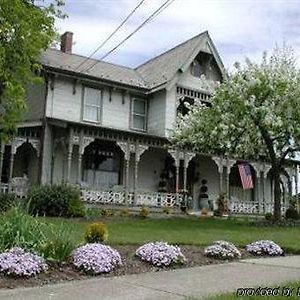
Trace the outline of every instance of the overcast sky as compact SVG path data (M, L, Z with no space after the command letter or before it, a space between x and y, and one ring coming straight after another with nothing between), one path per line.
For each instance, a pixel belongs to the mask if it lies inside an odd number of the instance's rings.
M280 45L284 42L293 47L296 55L300 57L300 0L254 0L250 1L244 0L233 0L229 1L223 0L208 1L202 0L175 0L168 8L144 27L115 52L105 60L123 65L134 67L141 63L198 34L203 31L208 30L227 68L231 68L234 61L242 61L246 56L257 61L264 50L270 51L276 44ZM62 21L57 21L57 27L60 33L68 30L74 32L74 40L73 53L88 55L112 32L137 4L141 0L66 0L65 10L69 17ZM147 17L166 0L146 0L140 8L114 38L94 56L98 58L109 50L147 18Z

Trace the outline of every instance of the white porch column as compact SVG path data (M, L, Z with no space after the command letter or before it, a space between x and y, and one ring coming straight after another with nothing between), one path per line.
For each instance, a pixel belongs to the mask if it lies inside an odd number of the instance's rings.
M185 152L184 155L184 171L183 169L184 174L182 175L184 175L183 182L183 188L185 192L187 189L187 170L190 162L196 155L195 153L189 152Z
M13 142L12 141L11 148L10 158L9 173L9 178L8 182L10 183L13 175L14 157L15 153Z
M296 205L298 209L298 213L300 208L299 206L298 187L298 165L296 165L294 169L295 173L294 179L295 181L295 189L296 201Z
M263 213L264 212L264 208L263 200L261 196L261 173L263 168L262 163L258 162L257 163L253 163L251 164L254 169L256 173L255 190L254 188L255 194L255 202L259 203L258 204L258 207L259 213Z
M223 192L223 179L224 165L224 161L223 157L218 157L214 156L213 158L212 156L212 160L216 163L218 169L219 177L219 194Z
M77 178L77 182L80 186L80 184L82 180L82 155L79 151L78 158L78 167Z
M297 196L299 192L298 188L300 187L298 187L299 173L299 167L300 166L296 165L295 170L295 192Z
M131 145L129 142L117 141L116 144L120 147L124 154L124 162L125 162L124 166L125 170L124 169L125 177L125 182L123 182L124 187L125 191L125 202L129 201L128 200L129 186L129 174L130 160L131 152L135 152L134 151L135 146Z
M261 194L261 172L259 171L257 172L256 173L256 177L257 185L256 189L257 193L257 197L256 197L258 202L259 208L259 213L263 213L264 211L264 205L263 200Z
M83 133L82 129L79 136L79 140L78 157L78 162L77 179L77 184L81 185L80 184L82 180L82 158L84 153L85 147L85 145L83 143Z
M175 188L177 194L179 191L179 178L180 160L184 160L184 153L178 150L175 150L169 149L168 152L173 158L175 163L176 173L176 179Z
M73 130L71 127L70 131L69 140L68 150L67 161L67 177L66 179L69 184L70 180L71 171L72 161L73 145Z
M0 150L0 182L1 184L2 174L3 164L3 160L5 148L5 144L3 143L1 143Z
M226 160L226 191L228 198L228 203L229 205L227 206L230 206L230 202L231 198L230 193L230 182L229 178L232 166L236 163L236 161L228 158Z
M71 170L72 162L73 146L74 145L70 143L68 148L67 163L67 177L66 179L69 184L70 181Z
M137 198L138 178L138 167L140 159L142 155L149 147L145 145L136 144L135 155L134 175L134 204L138 203L137 202Z

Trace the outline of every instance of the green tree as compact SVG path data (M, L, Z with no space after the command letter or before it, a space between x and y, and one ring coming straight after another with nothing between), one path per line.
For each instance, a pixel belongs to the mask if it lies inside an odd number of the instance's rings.
M54 0L49 4L43 1L25 0L0 0L0 141L6 139L14 133L16 129L16 122L19 121L22 114L26 107L24 99L26 87L29 83L40 81L42 79L37 75L40 73L41 67L37 62L39 56L43 50L46 50L56 37L56 33L54 25L55 17L65 17L60 9L64 3L60 0Z
M269 58L265 53L261 63L254 63L246 59L246 65L235 64L236 71L229 75L225 80L216 90L211 99L211 107L198 103L190 108L189 114L179 117L178 126L172 134L172 142L179 147L190 147L198 151L247 159L268 161L272 166L271 172L274 183L274 217L281 218L281 191L280 186L281 176L288 176L285 169L288 162L299 151L300 133L300 75L291 49L285 48L276 48Z

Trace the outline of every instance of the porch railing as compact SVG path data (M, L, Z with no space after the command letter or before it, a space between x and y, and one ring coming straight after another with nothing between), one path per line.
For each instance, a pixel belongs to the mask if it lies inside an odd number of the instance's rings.
M18 198L22 198L26 197L28 190L28 186L22 185L16 185L12 184L0 183L0 193L14 193Z
M264 202L244 201L230 201L230 202L228 206L230 213L235 214L248 214L246 215L255 214L257 215L262 214L269 213L273 213L274 205L274 203L270 202ZM282 214L284 215L286 210L286 206L283 202L281 206Z
M122 205L136 205L140 206L143 205L151 207L166 207L164 206L173 207L180 206L183 200L184 200L184 196L180 194L170 193L139 193L135 195L131 193L126 194L125 192L107 191L98 191L94 190L82 189L82 197L85 202L93 204Z

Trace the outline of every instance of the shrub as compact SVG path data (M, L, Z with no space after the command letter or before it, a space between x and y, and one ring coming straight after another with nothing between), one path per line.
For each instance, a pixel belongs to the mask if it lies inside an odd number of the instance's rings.
M212 245L205 248L204 253L205 256L211 257L219 259L231 259L238 258L242 257L240 252L235 245L229 242L225 241L214 241Z
M40 245L45 242L46 238L44 231L50 229L45 228L45 224L41 223L35 218L29 215L22 209L18 206L13 208L3 215L0 222L0 250L4 250L9 249L13 247L20 247L26 249L38 250L39 246Z
M141 218L147 218L149 215L149 209L147 207L143 206L140 208L139 215Z
M119 253L114 249L108 246L97 243L90 243L92 244L87 244L80 247L76 249L73 253L73 262L74 266L88 273L97 274L103 273L107 273L111 271L116 267L122 264L121 257Z
M76 215L78 217L78 212L81 214L83 210L83 203L81 203L80 194L80 190L77 188L70 185L64 184L54 185L51 186L47 185L35 187L30 190L28 196L28 204L29 210L32 214L36 215L55 216L65 216L67 217Z
M67 216L70 217L84 217L86 214L85 206L83 202L79 199L79 200L74 198L69 201Z
M294 208L293 207L289 207L286 211L285 215L286 219L290 219L295 220L299 219L299 215L298 211Z
M16 205L17 201L15 194L7 193L0 193L0 213L2 212L6 212L8 210L12 207Z
M85 239L87 243L94 243L103 242L107 240L108 238L108 232L107 227L104 223L98 222L100 223L93 223L88 226L85 233Z
M120 213L119 213L121 217L129 217L130 213L130 212L128 208L122 208L124 209L120 210Z
M33 276L48 269L44 259L33 253L28 252L21 248L13 248L10 250L0 254L0 272L8 275L24 277Z
M75 246L70 238L70 232L63 222L60 226L52 224L48 224L35 217L28 215L24 210L19 207L13 208L5 214L3 216L0 222L0 250L4 251L13 247L20 247L27 250L32 250L38 253L47 259L57 262L61 262L67 259Z
M61 223L60 225L56 226L49 226L49 231L45 233L47 237L45 242L38 247L38 252L42 254L44 258L53 262L57 263L61 263L67 261L75 247L74 241L70 238L71 234L69 227L67 227L65 223Z
M171 245L167 243L163 242L157 242L153 243L148 243L143 245L136 250L136 254L141 260L146 261L154 265L159 267L168 266L172 264L177 264L184 263L186 260L179 247Z
M247 245L246 248L246 250L250 253L254 255L263 255L276 256L283 255L284 252L281 247L274 242L270 240L260 240Z
M273 214L271 213L266 213L265 216L265 220L270 221L271 221L275 218L273 218Z

